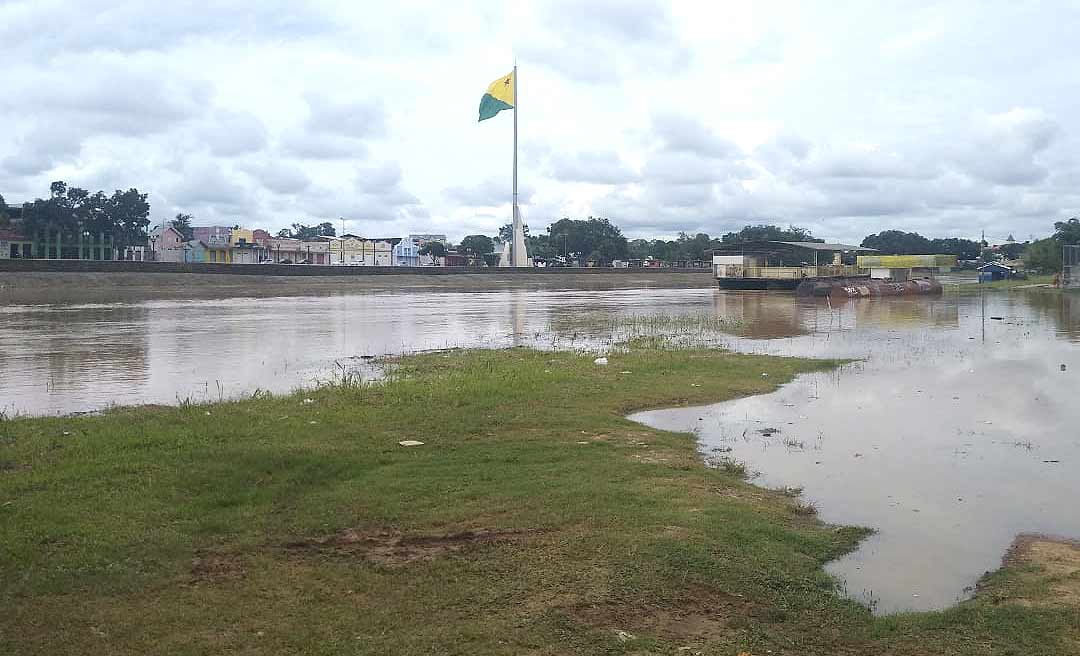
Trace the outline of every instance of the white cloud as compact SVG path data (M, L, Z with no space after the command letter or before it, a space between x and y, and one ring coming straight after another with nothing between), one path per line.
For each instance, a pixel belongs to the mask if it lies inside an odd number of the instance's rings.
M960 0L947 5L713 4L685 0L472 2L370 5L332 0L148 4L99 0L19 0L0 3L0 39L4 48L4 89L0 104L0 193L15 202L46 193L51 180L104 189L137 187L150 193L155 217L188 210L204 222L237 222L276 230L300 218L347 219L351 230L386 234L411 232L492 233L509 218L512 113L477 124L476 108L486 84L519 62L520 187L527 219L536 232L562 215L604 214L635 236L671 236L679 231L721 233L753 220L805 224L839 240L857 240L867 233L914 226L934 234L1047 234L1054 221L1080 212L1077 94L1067 83L1080 63L1072 32L1080 10L1066 1L1026 7Z

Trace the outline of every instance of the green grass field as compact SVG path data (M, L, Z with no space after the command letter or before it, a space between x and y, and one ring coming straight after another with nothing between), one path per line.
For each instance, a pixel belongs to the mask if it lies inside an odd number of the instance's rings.
M755 487L738 476L738 468L707 468L691 435L659 432L624 419L630 410L714 401L770 391L799 373L839 363L736 355L716 351L637 348L597 367L590 356L524 350L451 352L402 358L384 385L346 384L296 395L208 405L119 409L97 417L0 420L0 653L21 654L752 654L1077 654L1080 619L1076 607L1051 603L1053 586L1043 581L1037 565L1016 566L989 576L977 598L947 612L874 619L866 609L839 596L821 565L855 546L865 530L822 525L797 498ZM423 446L399 447L401 440L423 441ZM1023 590L1024 604L1011 602L1015 590Z

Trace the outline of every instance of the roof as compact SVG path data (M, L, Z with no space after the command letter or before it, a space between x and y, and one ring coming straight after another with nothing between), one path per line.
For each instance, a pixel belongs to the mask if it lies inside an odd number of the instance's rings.
M766 242L781 245L785 245L794 247L805 248L812 250L837 251L857 251L876 252L876 249L858 246L835 243L807 242L778 242Z
M717 248L708 250L719 251L752 250L774 249L778 247L787 247L805 249L809 250L834 252L841 251L876 252L876 249L837 243L786 241L748 241L742 242L722 244Z
M1006 270L1010 272L1014 270L1012 267L996 262L990 262L980 266L975 269L981 271L987 269L996 268Z

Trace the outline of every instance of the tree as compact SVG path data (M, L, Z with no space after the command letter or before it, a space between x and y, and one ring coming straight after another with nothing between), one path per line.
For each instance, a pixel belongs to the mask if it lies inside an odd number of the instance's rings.
M862 242L861 246L867 248L873 248L885 254L930 254L931 248L930 241L918 233L895 230L887 230L877 234L868 235Z
M972 240L960 238L938 238L929 241L928 254L949 254L956 255L959 260L974 260L979 257L981 250L981 246L979 242Z
M10 220L8 211L8 207L2 194L0 194L0 227L6 227L10 224Z
M1060 245L1075 245L1080 244L1080 218L1075 217L1061 222L1054 222L1055 232L1053 237Z
M532 235L526 234L526 247L528 254L532 257L538 257L546 259L552 258L557 255L554 251L548 234Z
M1023 256L1026 268L1047 273L1061 272L1062 268L1062 251L1061 244L1053 237L1034 241L1029 245Z
M193 234L192 217L190 214L178 213L174 219L169 224L180 233L185 241L189 241L193 239Z
M459 251L469 256L473 259L481 258L485 255L490 254L494 252L494 244L491 238L484 235L470 235L463 238L458 248Z
M513 223L508 223L499 228L498 239L503 242L511 241L513 236ZM523 232L527 243L530 236L529 228L527 224L523 224Z
M445 256L446 252L446 246L442 242L436 241L428 241L419 249L419 254L429 256L432 258L433 263L437 261L437 258L441 258Z
M285 228L278 231L277 236L281 238L290 238L304 240L311 240L323 236L336 236L336 230L331 222L324 222L320 224L312 226L300 223L293 223L291 228Z
M736 243L752 241L804 241L821 242L825 240L813 238L810 230L791 225L786 229L773 225L758 224L760 225L746 225L741 231L724 234L720 241L724 243Z
M1000 245L999 249L1006 259L1013 260L1018 259L1029 244L1012 241L1004 244Z
M561 219L548 227L549 243L556 253L565 253L575 256L580 266L583 259L592 259L602 265L610 263L614 259L624 259L628 252L627 241L620 229L605 218L590 217L585 220Z
M126 191L116 190L113 195L109 197L106 209L114 227L114 241L120 246L141 244L145 240L146 229L149 225L150 206L147 200L147 194L141 194L134 187Z

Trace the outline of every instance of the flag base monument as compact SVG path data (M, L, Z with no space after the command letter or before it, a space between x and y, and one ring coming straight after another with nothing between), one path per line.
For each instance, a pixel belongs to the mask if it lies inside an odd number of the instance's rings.
M517 163L518 159L517 86L517 69L516 64L511 73L498 79L490 84L480 103L478 122L494 117L503 110L512 109L514 118L513 162L512 219L512 237L508 244L509 252L500 257L500 266L525 267L532 266L525 243L524 228L518 204L518 182Z

